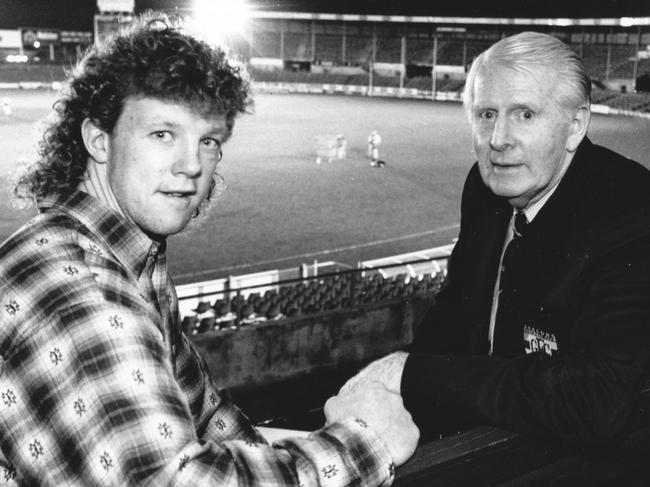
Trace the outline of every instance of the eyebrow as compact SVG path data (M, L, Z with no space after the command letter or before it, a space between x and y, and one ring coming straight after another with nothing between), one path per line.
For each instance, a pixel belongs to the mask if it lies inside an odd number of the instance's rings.
M154 128L158 126L165 128L176 128L184 126L181 123L161 117L157 119L155 118L141 125L149 129ZM228 128L224 125L218 123L210 124L205 131L202 132L205 134L215 134L222 135L228 133Z
M180 126L181 125L177 122L172 121L166 118L155 118L153 119L148 121L142 124L147 127L158 125L161 125L166 127L170 127L172 128Z
M535 109L529 104L519 103L511 107L508 108L511 110L530 109Z
M525 109L535 111L539 111L539 108L527 103L517 103L512 105L505 107L506 111L513 111ZM498 111L500 109L491 105L487 104L485 105L474 105L472 108L472 112L480 112L488 110L494 111Z

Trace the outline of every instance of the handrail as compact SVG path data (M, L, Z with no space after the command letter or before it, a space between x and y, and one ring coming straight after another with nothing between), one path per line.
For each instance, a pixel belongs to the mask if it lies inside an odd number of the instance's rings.
M639 426L626 437L618 446L598 456L579 456L561 445L533 439L495 427L482 426L451 436L421 444L411 459L396 470L395 487L405 487L425 485L431 487L442 486L446 487L493 486L508 482L507 486L520 485L531 485L532 477L515 481L523 476L532 476L536 481L545 480L544 485L551 485L550 478L564 479L565 485L569 477L574 484L591 485L594 478L598 479L599 472L607 476L608 485L622 485L616 483L617 475L629 481L628 475L635 475L641 470L644 476L642 482L634 485L646 485L650 477L650 466L646 459L650 446L650 382L640 392L640 411L645 411L646 415L638 420ZM581 477L583 471L588 477Z
M347 288L348 295L350 299L357 299L363 295L363 291L359 293L356 284L364 282L356 277L363 273L379 271L392 268L416 265L438 261L446 260L449 256L439 256L403 262L383 265L376 267L367 267L345 270L317 275L264 283L240 287L203 292L196 294L184 296L180 299L187 300L196 299L203 300L207 296L222 296L228 294L234 294L234 300L236 304L236 310L232 310L233 316L227 318L230 327L238 327L245 322L246 317L242 315L246 304L242 292L260 288L278 287L287 286L317 280L322 281L342 276L352 275L351 279L344 283Z
M561 453L547 445L498 428L482 426L464 432L457 435L435 440L419 446L414 455L407 463L397 469L394 487L406 487L424 485L435 487L493 485L554 461L560 457Z
M343 270L342 271L326 273L313 276L307 276L283 280L279 280L271 283L264 283L240 287L221 290L217 291L213 291L184 296L181 298L184 300L197 299L207 294L214 295L239 292L257 288L262 288L272 286L283 286L313 280L319 279L333 278L339 276L350 274L357 274L410 265L429 262L447 260L448 256L440 256L442 257L426 258L411 261L392 264L382 265L378 267L366 268L368 267Z

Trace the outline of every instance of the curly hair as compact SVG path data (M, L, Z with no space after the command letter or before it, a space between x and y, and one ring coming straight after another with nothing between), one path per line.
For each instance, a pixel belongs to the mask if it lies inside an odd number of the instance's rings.
M37 201L50 194L65 194L75 189L83 179L89 155L82 140L81 123L87 118L107 133L112 133L128 96L146 96L187 104L202 114L216 113L225 115L229 135L232 131L236 116L247 111L251 104L249 78L244 68L229 57L223 49L209 44L188 30L188 23L181 18L174 18L158 13L148 13L139 17L125 29L102 43L97 43L90 47L69 76L62 91L62 96L53 106L53 117L39 144L37 161L19 178L13 193L19 199L33 199Z

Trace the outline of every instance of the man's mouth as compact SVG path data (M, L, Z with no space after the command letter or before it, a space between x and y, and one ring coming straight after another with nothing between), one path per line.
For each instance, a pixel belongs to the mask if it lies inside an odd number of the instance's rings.
M167 196L182 198L189 197L190 197L197 193L194 191L163 191L161 192Z
M498 169L515 169L520 167L522 165L519 163L514 163L498 161L493 161L491 160L490 162L492 166Z

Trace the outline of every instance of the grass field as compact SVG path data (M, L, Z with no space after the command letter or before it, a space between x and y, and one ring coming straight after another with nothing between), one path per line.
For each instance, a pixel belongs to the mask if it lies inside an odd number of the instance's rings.
M304 262L334 260L354 265L358 261L418 250L449 243L458 231L460 193L465 176L473 161L468 125L459 104L403 100L314 95L261 95L256 98L255 113L238 120L233 138L226 144L221 169L229 188L204 217L185 234L170 238L170 269L178 284L268 269L292 267ZM9 203L10 180L16 170L16 161L27 157L34 138L35 122L46 114L54 99L52 92L0 92L0 98L9 98L13 113L9 116L0 115L0 182L3 194L0 204L0 240L4 239L31 215L33 211L17 211ZM630 117L607 117L595 115L589 133L593 141L610 147L650 167L650 120ZM348 142L348 159L316 165L316 140L318 136L344 134ZM387 166L381 169L370 167L365 155L367 136L372 129L378 130L383 140L380 153Z

